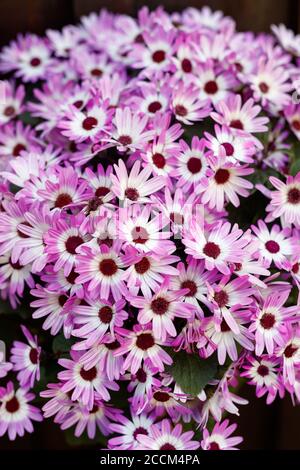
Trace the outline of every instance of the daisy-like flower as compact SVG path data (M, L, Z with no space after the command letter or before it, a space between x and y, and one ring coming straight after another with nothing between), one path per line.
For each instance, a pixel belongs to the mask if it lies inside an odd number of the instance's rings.
M25 95L25 89L23 85L16 87L11 83L7 81L4 81L2 87L3 85L3 91L5 98L0 100L0 124L2 125L8 122L13 119L17 116L23 111L24 107L23 103Z
M288 256L295 252L296 246L296 241L291 236L290 228L280 229L279 225L272 225L271 230L269 230L265 223L261 219L257 223L258 227L254 226L251 227L256 236L259 241L258 250L258 254L263 263L266 268L270 267L272 262L280 269L288 266Z
M151 426L149 435L137 435L137 439L140 444L140 448L144 450L159 450L163 451L168 450L194 450L200 448L200 443L192 440L194 435L193 431L183 432L182 425L177 423L174 428L168 419L164 419L164 420Z
M275 399L278 392L281 398L284 396L284 389L278 375L278 371L279 359L264 355L260 358L256 358L252 356L247 356L248 363L242 367L246 370L240 374L240 375L249 379L248 384L256 386L256 396L259 398L266 394L267 396L266 400L267 404L271 404Z
M74 270L79 273L75 283L87 283L87 289L90 295L94 298L100 297L101 299L108 300L110 292L111 292L115 300L121 299L122 295L126 298L127 294L127 290L122 279L123 269L123 263L120 257L120 243L115 241L111 248L104 244L99 247L91 249L90 247L85 246L81 247L80 253L77 257L78 264Z
M76 305L73 307L73 311L76 315L75 322L76 328L72 331L73 336L81 338L86 338L86 346L89 347L102 338L108 330L113 336L115 327L122 327L124 322L128 318L128 313L122 309L125 305L125 300L121 299L114 304L108 301L103 301L99 300L93 301L88 299L85 301L86 305Z
M182 122L187 125L192 125L194 121L199 121L206 117L210 114L211 109L209 104L209 100L201 100L199 97L199 92L198 88L193 85L185 86L181 83L178 88L173 91L171 103L171 107L174 114L177 120Z
M234 163L238 162L245 163L253 163L253 156L256 152L256 148L253 141L250 137L246 138L244 135L240 135L236 132L233 133L231 129L225 125L221 126L215 125L214 129L215 131L215 136L214 136L205 131L206 143L205 141L206 147L210 149L215 156L225 156L227 161Z
M205 140L194 136L190 148L184 140L180 140L180 146L181 152L174 161L176 168L170 172L170 176L177 178L177 183L178 187L182 187L185 192L192 187L198 185L206 188L208 179L213 173L209 165L209 161L205 152Z
M281 344L282 340L282 328L285 323L296 319L295 314L298 308L294 306L288 307L284 307L289 295L290 291L283 292L275 292L268 295L261 303L253 317L253 322L249 328L249 332L255 332L255 353L259 356L262 354L265 348L269 355L273 354L275 346Z
M67 370L58 373L58 377L63 383L61 390L66 393L72 392L71 397L73 401L79 400L90 410L92 409L95 401L95 395L97 391L99 399L109 401L110 397L109 390L118 390L119 386L114 382L108 380L105 375L103 375L97 365L87 370L80 360L80 354L70 351L71 359L59 359L59 364Z
M6 387L0 387L0 436L3 436L7 432L10 440L15 440L17 436L24 436L25 432L31 433L34 431L32 421L36 421L38 422L42 421L42 416L40 410L29 403L34 399L34 395L21 387L15 391L12 382L9 382Z
M211 433L205 428L203 431L203 440L201 441L201 445L202 449L207 450L239 450L235 447L243 441L243 437L230 437L237 427L236 424L229 425L229 420L225 420L221 423L216 423Z
M83 231L82 226L84 219L84 214L79 214L77 215L72 215L69 217L60 217L52 221L52 225L44 237L44 241L46 245L45 250L49 257L49 261L54 262L54 271L58 271L59 269L64 268L64 273L67 277L71 272L72 268L74 268L76 260L76 255L78 252L80 247L88 238Z
M17 377L21 386L25 388L33 388L35 381L40 381L40 361L41 347L39 347L37 340L37 335L33 336L30 332L25 326L21 325L22 331L27 340L28 344L19 341L15 341L11 349L11 361L13 364L13 370L18 371Z
M136 415L132 415L132 419L130 420L124 416L119 416L117 423L110 423L110 430L117 434L117 436L109 439L108 444L108 448L114 450L136 450L141 449L140 445L137 439L138 435L149 435L150 428L154 421L154 417L150 415L148 416L145 414L140 414L139 416Z
M150 165L145 166L141 171L141 166L140 161L137 160L134 164L129 175L123 160L119 160L118 165L114 165L115 175L111 175L112 184L111 191L118 197L120 201L133 202L138 202L142 203L150 200L148 196L160 190L165 184L165 180L160 176L150 177L152 171Z
M289 72L282 67L276 67L272 61L265 61L263 58L258 64L257 72L247 77L247 78L254 93L254 97L257 101L261 101L263 105L269 104L274 105L277 109L281 109L286 105L290 103L291 99L288 93L292 88L291 84L288 82L289 76Z
M193 305L182 301L183 295L187 293L187 289L182 289L178 291L173 291L169 290L170 279L166 276L163 283L159 288L155 290L154 295L145 298L143 297L130 297L130 303L140 309L138 316L138 322L142 325L152 324L153 332L155 337L162 341L165 341L169 335L172 337L176 336L176 329L173 323L174 317L179 317L188 319L193 317Z
M103 142L107 142L107 146L117 146L118 151L124 152L128 150L132 151L144 148L148 142L152 140L154 135L152 130L146 130L148 120L148 116L146 115L141 116L136 113L132 113L129 107L123 108L117 108L116 111L114 121L114 129L112 130L110 138L103 138Z
M240 95L234 95L229 97L228 97L226 101L222 101L215 105L216 111L211 113L211 117L218 123L222 125L226 125L232 129L236 129L240 131L244 131L251 134L252 133L263 132L267 131L267 127L268 117L257 117L261 110L260 106L254 104L254 100L251 98L247 100L243 105L242 100Z
M208 180L208 184L206 188L200 188L203 193L202 196L202 203L207 204L210 209L216 208L217 211L222 211L226 202L231 202L236 207L240 205L239 196L247 197L249 195L249 191L253 188L253 184L244 178L242 177L253 173L253 169L245 166L237 166L230 162L226 162L226 158L224 156L211 160L211 167L215 175Z
M224 223L220 222L209 232L205 232L203 227L199 223L194 220L189 231L185 230L183 236L183 243L186 247L185 249L186 253L191 255L197 259L204 259L206 269L211 271L215 268L225 275L230 273L228 263L238 263L242 256L242 250L248 244L248 239L245 235L241 238L242 232L236 224L232 227L228 221Z
M123 369L124 371L130 369L131 373L135 374L141 366L143 362L148 358L151 365L160 371L164 371L164 364L168 365L172 364L172 359L161 347L162 342L156 337L150 325L135 325L132 332L124 329L118 329L118 333L123 337L122 344L114 353L117 356L127 354L124 362Z
M288 176L285 183L277 178L272 176L270 177L270 181L276 189L270 193L271 202L266 209L270 214L268 216L266 220L267 222L276 218L281 217L285 225L289 224L293 224L297 227L300 227L300 172L298 172L296 176Z

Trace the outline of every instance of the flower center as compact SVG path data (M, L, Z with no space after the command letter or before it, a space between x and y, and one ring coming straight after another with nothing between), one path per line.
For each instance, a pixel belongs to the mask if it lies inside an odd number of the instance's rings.
M207 242L203 249L203 253L207 256L214 259L217 259L221 252L220 247L216 244L213 242Z
M26 150L26 146L24 144L18 143L20 144L16 144L13 150L12 155L15 157L19 156L22 151Z
M38 67L41 63L41 60L37 57L35 57L31 59L30 64L30 65L34 67Z
M153 397L156 401L164 403L170 400L170 395L166 392L158 391L154 393Z
M263 365L259 365L258 369L257 367L257 372L260 376L264 377L268 375L269 373L269 368L267 366Z
M228 303L229 297L226 291L222 290L218 292L215 292L214 297L214 299L218 306L222 308L223 307Z
M101 273L105 276L112 276L117 272L118 268L116 263L113 259L107 258L109 259L103 259L99 264L99 269Z
M132 138L130 136L126 135L121 135L118 140L118 141L121 145L126 146L132 144Z
M187 109L182 105L181 106L180 104L175 106L175 114L179 116L183 116L182 117L187 115L188 113Z
M165 51L161 50L157 50L159 51L155 51L152 55L152 60L157 63L160 63L164 61L166 56Z
M186 280L181 283L181 288L184 289L189 289L189 291L186 295L185 293L185 297L190 297L195 296L195 295L197 292L197 286L195 282L191 280Z
M209 445L209 449L207 450L220 450L220 447L218 443L214 441L215 442L211 442Z
M214 177L217 184L224 184L229 180L230 176L230 172L226 169L218 169Z
M89 116L83 120L82 125L83 128L88 131L92 130L98 123L98 121L95 117Z
M99 197L103 197L108 194L110 190L109 189L109 188L102 186L103 187L98 187L96 191L95 192L95 196Z
M151 103L148 106L148 110L150 113L154 113L158 111L162 108L162 104L158 101L155 101Z
M66 249L68 253L72 254L76 254L76 250L78 246L79 246L83 243L83 239L79 236L72 236L68 238L65 244Z
M230 127L237 129L243 130L244 128L244 126L242 122L238 119L234 119L229 123Z
M87 370L86 370L82 367L80 371L80 376L86 381L92 382L97 376L97 371L96 367L92 367L91 369Z
M15 113L15 108L12 106L8 106L4 109L3 113L6 117L10 117L14 115Z
M265 245L266 249L271 253L275 254L279 252L280 251L280 247L278 243L276 241L270 240L265 243Z
M151 304L151 308L154 313L158 315L162 315L166 313L168 311L169 303L165 298L161 297L158 297L152 301Z
M226 154L226 156L232 156L234 152L234 148L232 144L228 142L225 142L221 145L224 147Z
M138 370L136 374L136 379L141 383L145 383L147 379L147 375L145 371L141 368L139 369Z
M160 450L176 450L176 446L175 448L172 444L168 443L163 444L160 448Z
M125 195L129 200L133 201L137 201L139 197L139 192L134 188L127 188L125 191Z
M18 411L20 408L20 404L16 396L13 396L10 400L6 402L5 406L6 410L10 413L14 413Z
M298 348L292 344L290 344L285 348L284 352L284 356L287 358L290 358L297 352Z
M159 153L155 153L152 157L153 164L158 168L160 169L164 168L165 164L166 164L166 160L164 156L163 155Z
M134 431L133 436L136 440L137 435L141 434L144 435L148 435L148 431L144 428L143 427L139 427Z
M98 315L102 323L109 324L111 321L113 317L113 310L108 306L104 306L99 310Z
M186 73L190 73L192 70L192 64L190 60L188 59L183 59L181 63L181 67L184 72Z
M298 204L300 201L300 190L297 188L293 188L289 190L287 196L288 202L291 204Z
M259 88L261 92L265 94L266 93L269 91L269 87L265 82L261 82L260 84L259 82Z
M154 346L155 342L153 337L151 333L143 333L139 335L136 340L136 346L144 351Z
M213 80L211 80L206 83L204 87L204 91L208 94L214 94L218 91L218 87L217 83Z
M202 167L202 163L200 159L196 157L192 157L188 160L187 165L187 167L189 171L193 174L199 173L201 171Z
M39 355L38 350L36 348L32 348L30 351L29 355L30 361L33 363L31 364L36 364L38 363Z
M131 234L132 236L133 242L137 244L144 244L148 241L149 237L149 235L146 229L142 227L138 226L133 229Z
M149 270L150 266L151 266L149 261L147 257L143 257L139 262L134 265L135 269L138 274L143 274Z
M276 321L276 320L275 316L271 313L264 313L260 320L260 323L263 328L269 330L267 329L271 329L274 325Z
M63 208L63 207L68 205L72 203L73 201L70 195L66 193L62 193L57 196L55 203L55 207L58 208Z

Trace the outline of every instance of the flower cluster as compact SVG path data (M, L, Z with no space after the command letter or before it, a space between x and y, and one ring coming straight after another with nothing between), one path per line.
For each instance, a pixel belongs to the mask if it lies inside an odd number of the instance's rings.
M0 53L4 100L0 104L0 285L2 299L21 312L23 303L30 302L31 314L20 318L23 336L12 342L8 359L0 361L0 435L7 433L11 440L33 430L32 422L51 417L63 430L73 427L77 438L85 432L91 440L100 432L108 449L235 449L243 438L231 436L237 426L228 422L247 401L239 395L240 376L255 390L269 404L288 393L295 404L300 401L300 334L298 297L300 282L300 168L295 146L300 138L300 107L293 98L296 84L300 77L300 39L282 25L272 28L274 35L236 32L234 20L206 7L201 10L188 8L181 13L167 14L161 7L151 13L146 7L140 10L137 19L104 11L84 17L78 26L65 26L62 31L49 30L43 38L30 34L20 35ZM207 360L212 366L211 376L201 384L201 369ZM31 404L37 384L43 401L42 410Z

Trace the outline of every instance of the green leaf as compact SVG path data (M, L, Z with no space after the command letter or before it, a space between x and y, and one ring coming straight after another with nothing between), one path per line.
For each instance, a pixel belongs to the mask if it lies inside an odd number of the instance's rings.
M210 381L215 377L218 367L218 362L215 355L213 355L206 359L201 359L198 355L187 354L184 350L173 354L171 353L173 360L173 364L167 368L167 372L171 374L176 382L185 393L195 396L199 394L207 384Z

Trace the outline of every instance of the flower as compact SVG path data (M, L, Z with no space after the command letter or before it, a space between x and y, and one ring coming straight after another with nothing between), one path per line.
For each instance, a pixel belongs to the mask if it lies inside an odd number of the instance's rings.
M229 426L229 420L225 419L222 423L216 423L211 433L205 428L203 431L203 440L201 441L201 445L202 449L207 450L238 450L235 446L239 444L243 441L243 437L228 437L233 433L237 427L237 425L233 424Z
M33 428L32 421L36 421L38 422L42 421L42 416L39 409L28 403L34 399L34 394L27 392L24 388L19 388L15 391L12 381L8 383L6 387L0 387L0 436L3 436L7 432L10 440L15 440L17 436L23 436L25 432L33 433Z

